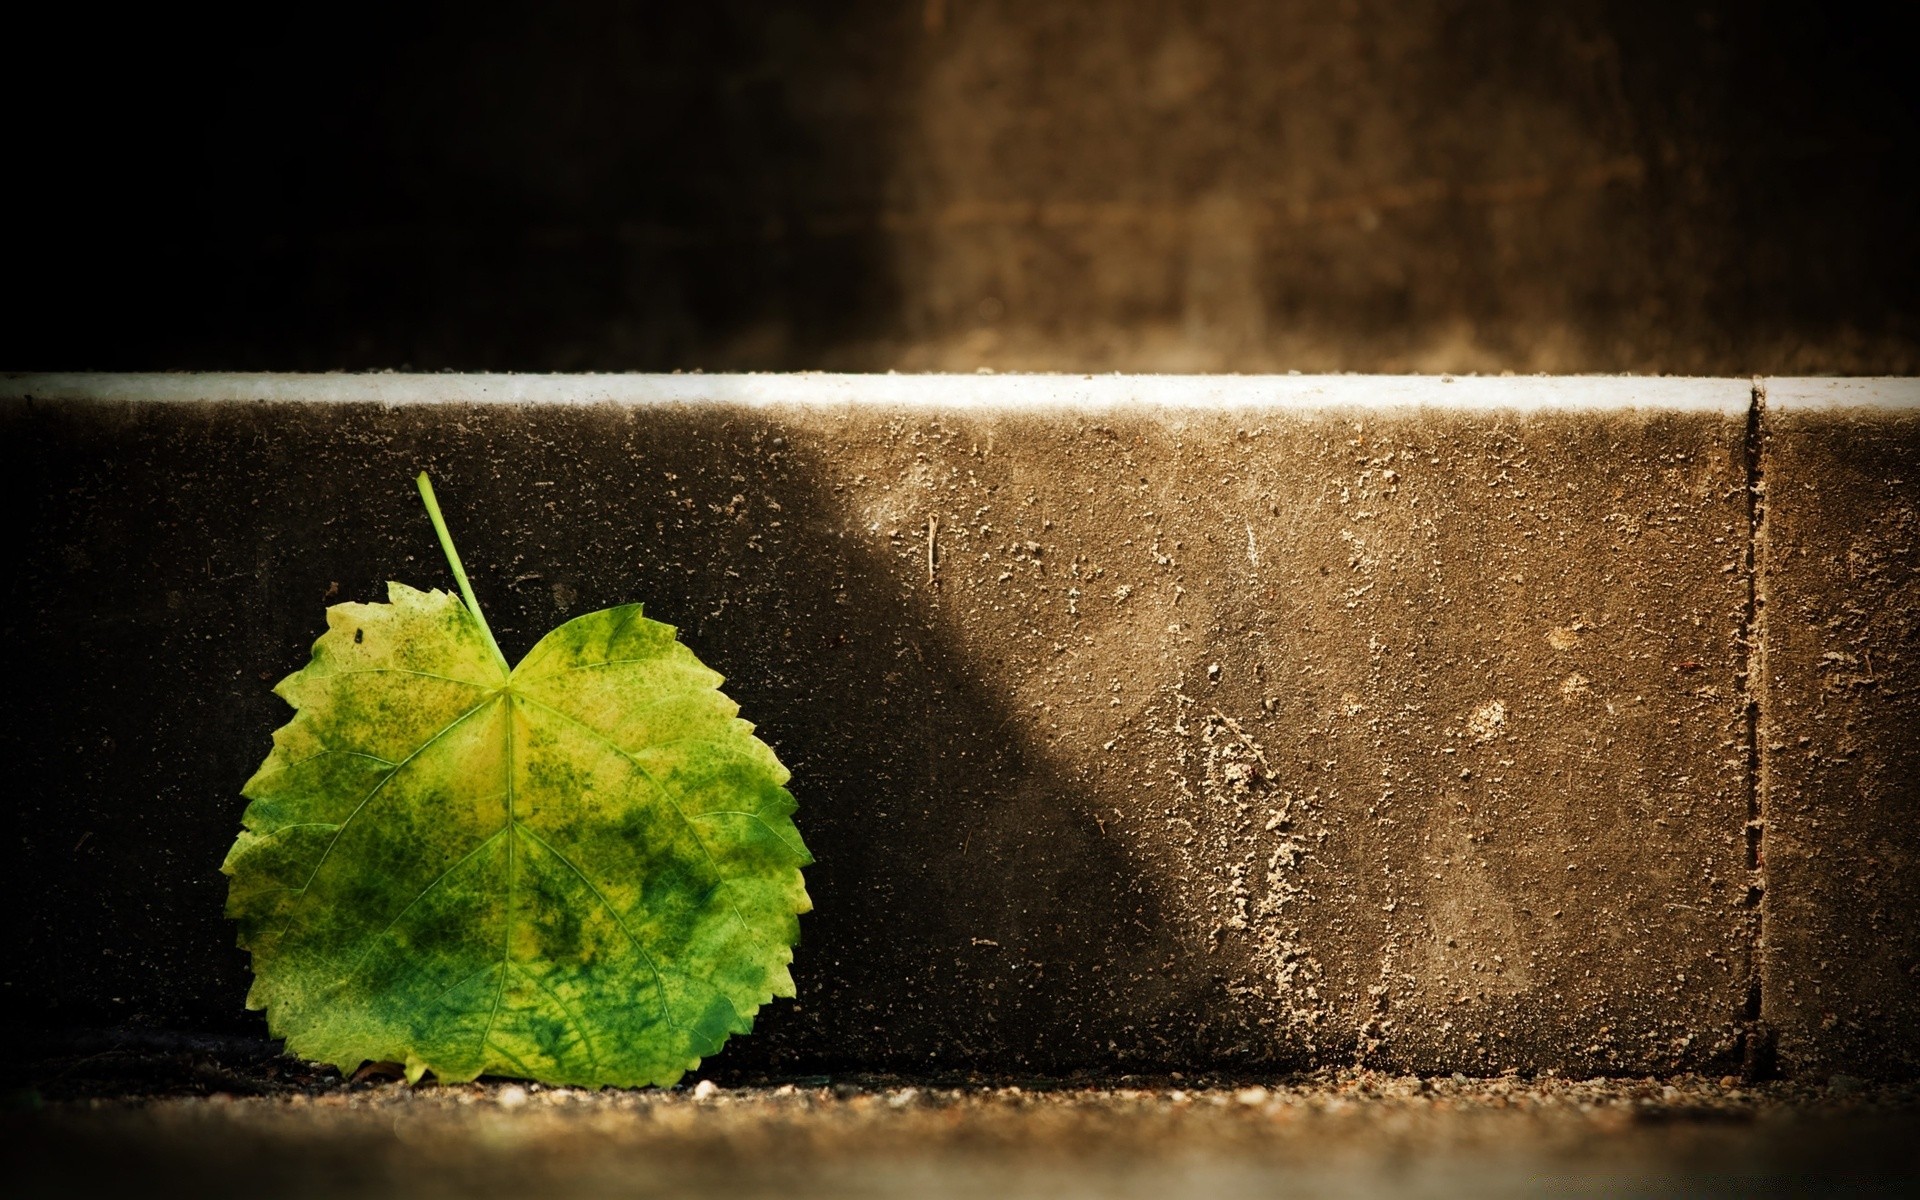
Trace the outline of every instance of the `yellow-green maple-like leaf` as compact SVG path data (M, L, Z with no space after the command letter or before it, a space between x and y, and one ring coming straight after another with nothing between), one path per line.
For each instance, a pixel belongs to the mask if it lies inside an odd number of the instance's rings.
M423 474L421 487L465 598L390 583L388 603L334 605L310 662L275 688L297 711L243 792L250 802L223 869L231 878L228 906L256 975L248 1000L295 1054L350 1069L365 1061L393 1061L451 1083L490 1073L579 1086L670 1084L750 1023L771 997L794 995L788 967L808 900L799 868L812 861L793 823L787 771L718 688L722 680L636 603L589 614L554 629L510 670L481 615Z

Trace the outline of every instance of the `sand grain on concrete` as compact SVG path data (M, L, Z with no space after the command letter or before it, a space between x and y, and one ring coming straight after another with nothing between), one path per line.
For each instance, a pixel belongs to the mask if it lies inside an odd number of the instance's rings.
M1909 381L1780 381L1769 387L1764 570L1767 651L1763 702L1762 847L1767 890L1764 936L1764 1018L1778 1031L1781 1068L1817 1076L1833 1071L1906 1077L1920 1070L1920 802L1920 696L1914 677L1920 658L1920 387Z
M567 617L638 598L708 660L794 773L814 898L795 968L801 992L725 1053L726 1070L1275 1070L1351 1063L1392 1070L1762 1071L1770 1022L1790 1070L1912 1070L1914 926L1900 865L1911 857L1912 419L1774 414L1771 437L1749 426L1751 381L1590 379L180 376L40 377L0 410L23 498L5 633L35 691L5 727L23 856L4 882L22 935L0 978L7 998L43 1024L253 1029L216 868L243 806L237 792L287 712L268 687L303 661L327 603L380 596L385 578L445 585L440 555L408 481L431 469L493 624L511 657Z

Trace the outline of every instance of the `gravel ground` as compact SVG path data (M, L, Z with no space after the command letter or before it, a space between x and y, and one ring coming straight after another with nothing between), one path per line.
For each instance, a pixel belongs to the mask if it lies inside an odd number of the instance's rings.
M1110 1197L1631 1195L1920 1194L1920 1087L1853 1080L1747 1085L1736 1079L1413 1078L1344 1070L1269 1080L1122 1076L1091 1080L864 1076L703 1080L668 1091L592 1092L501 1082L415 1089L375 1074L349 1081L254 1048L220 1045L166 1049L84 1047L39 1060L35 1075L13 1087L1 1154L14 1196L68 1196L127 1189L158 1196L749 1196Z

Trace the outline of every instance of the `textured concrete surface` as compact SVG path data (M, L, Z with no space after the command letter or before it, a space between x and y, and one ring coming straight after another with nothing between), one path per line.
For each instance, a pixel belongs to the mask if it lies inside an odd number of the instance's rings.
M1769 384L1765 538L1764 843L1766 876L1764 1018L1778 1030L1780 1063L1786 1070L1911 1076L1920 1070L1920 744L1920 406L1920 386L1788 380Z
M0 79L0 129L22 216L0 232L0 275L34 298L0 326L0 368L35 369L1000 370L1912 372L1920 369L1919 74L1912 69L1901 6L1738 0L1100 0L711 0L698 4L442 0L366 25L267 9L239 28L215 15L157 10L102 24L86 9L40 9ZM85 98L48 119L49 98L72 95L79 70Z
M794 968L801 992L722 1056L734 1067L1118 1069L1151 1064L1273 1069L1346 1061L1406 1070L1729 1071L1765 1066L1754 960L1762 883L1778 928L1787 878L1763 879L1746 677L1756 578L1749 568L1757 449L1748 381L698 377L558 380L337 377L324 384L353 404L195 403L191 395L287 396L310 384L176 377L14 382L1 418L22 516L4 633L36 695L7 725L17 790L6 996L38 1022L244 1027L245 964L231 946L216 868L242 807L236 793L286 711L267 686L302 660L329 601L373 597L382 579L444 584L444 567L408 481L429 468L509 658L564 617L636 598L682 631L793 769L815 900ZM1911 1010L1882 1007L1886 1029L1911 1036ZM166 405L73 397L173 396Z

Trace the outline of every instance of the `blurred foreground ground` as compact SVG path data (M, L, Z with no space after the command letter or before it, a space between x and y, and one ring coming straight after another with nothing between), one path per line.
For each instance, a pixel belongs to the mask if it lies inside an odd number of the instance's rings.
M230 1043L164 1051L97 1046L41 1063L38 1083L13 1091L0 1142L13 1196L65 1196L132 1192L160 1196L754 1196L1105 1197L1638 1195L1912 1195L1920 1185L1920 1085L1876 1086L1842 1076L1819 1084L1706 1079L1414 1078L1339 1070L1275 1080L1124 1076L1095 1080L846 1076L691 1083L670 1091L598 1092L494 1082L414 1089L380 1077L351 1082L251 1047Z

